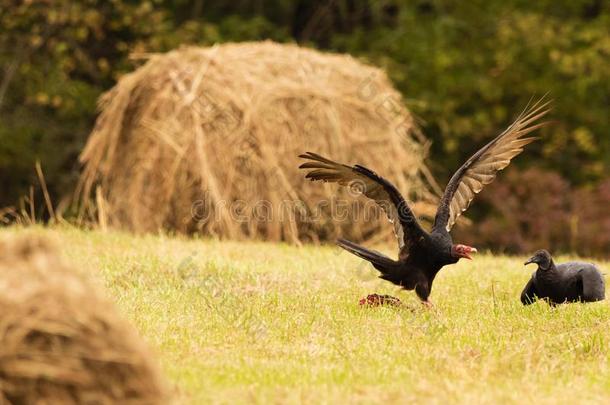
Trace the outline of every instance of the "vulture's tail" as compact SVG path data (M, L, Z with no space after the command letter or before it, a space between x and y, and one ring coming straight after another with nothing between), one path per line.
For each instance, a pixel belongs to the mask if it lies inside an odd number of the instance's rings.
M376 251L370 250L344 239L338 239L336 244L351 253L361 258L370 262L374 267L385 275L394 273L394 269L398 266L398 263L390 258Z

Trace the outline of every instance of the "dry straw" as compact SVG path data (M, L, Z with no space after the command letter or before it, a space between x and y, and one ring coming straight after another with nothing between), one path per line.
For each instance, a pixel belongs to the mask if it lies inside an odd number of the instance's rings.
M333 238L339 235L357 240L378 237L392 228L365 215L364 199L356 200L334 186L306 183L298 168L300 152L313 151L341 161L367 165L393 181L409 198L419 201L426 212L431 195L424 180L426 147L425 138L412 136L416 133L412 117L382 70L362 64L350 56L327 54L293 45L263 42L220 45L208 48L186 47L164 54L145 55L147 62L133 73L125 75L100 101L101 113L80 159L85 165L78 191L81 203L81 213L113 226L143 233L167 229L183 233L199 233L232 239L252 238L295 242ZM374 217L384 218L375 210ZM342 217L352 211L351 218Z
M164 385L148 351L131 327L118 316L109 302L99 296L83 278L64 265L45 241L36 238L0 239L0 306L2 310L0 317L0 403L29 404L110 404L121 403L146 404L167 403Z

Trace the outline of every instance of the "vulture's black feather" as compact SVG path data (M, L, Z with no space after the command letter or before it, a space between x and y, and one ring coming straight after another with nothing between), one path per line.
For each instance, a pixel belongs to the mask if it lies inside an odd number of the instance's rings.
M521 295L521 302L525 305L531 304L538 299L545 299L552 305L568 302L593 302L605 299L605 280L594 264L581 262L570 262L556 265L548 251L540 250L524 264L537 263L538 267L525 287Z
M475 195L481 191L484 186L492 182L498 171L506 167L514 157L523 151L523 147L536 139L525 136L545 124L536 121L548 113L549 102L541 98L537 103L527 107L507 129L477 152L456 171L449 182L439 204L432 231L427 233L420 225L411 209L398 190L388 181L369 169L360 165L350 166L335 162L312 152L307 152L299 157L308 160L299 167L307 170L306 179L336 183L353 188L373 200L383 209L389 220L393 224L399 247L398 259L394 260L377 252L365 248L347 240L340 239L337 244L344 249L372 263L375 268L381 272L380 277L409 290L415 290L420 299L427 304L433 281L439 270L445 265L455 263L461 258L469 258L476 249L460 244L454 244L449 233L456 220L468 207Z

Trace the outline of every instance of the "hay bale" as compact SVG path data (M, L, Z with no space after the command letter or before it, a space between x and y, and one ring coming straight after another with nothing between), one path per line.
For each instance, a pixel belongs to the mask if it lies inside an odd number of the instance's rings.
M139 232L169 229L184 233L196 232L230 238L252 238L298 242L304 239L333 238L339 234L357 240L374 237L382 230L391 232L382 214L360 199L353 205L353 198L335 187L305 183L297 155L306 151L314 151L340 161L355 162L369 166L390 179L412 199L425 202L431 198L422 174L427 147L422 136L416 139L413 120L382 70L362 64L349 56L325 53L292 45L263 42L218 45L210 48L185 47L162 55L148 55L149 60L133 73L125 75L100 101L101 114L81 156L84 168L78 193L82 198L84 211L101 222ZM358 212L359 217L340 220L336 217L347 212ZM98 204L88 204L94 193Z
M149 353L131 326L120 319L108 301L100 297L83 278L66 267L58 258L47 242L36 238L21 238L0 241L0 373L0 403L27 404L59 404L166 403L167 398L163 383Z

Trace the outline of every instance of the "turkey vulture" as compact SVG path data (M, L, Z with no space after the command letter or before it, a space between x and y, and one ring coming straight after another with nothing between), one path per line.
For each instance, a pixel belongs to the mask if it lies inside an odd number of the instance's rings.
M554 305L566 302L593 302L605 299L605 284L603 276L593 264L580 262L572 262L556 265L548 251L540 250L524 264L536 263L538 267L525 287L521 295L521 302L525 305L533 303L537 298L548 300L549 304Z
M461 258L471 259L471 254L477 252L475 248L461 244L454 244L449 232L459 216L467 209L475 195L494 180L497 172L508 166L512 158L522 152L524 146L534 141L535 137L523 137L546 123L536 122L548 112L550 102L542 98L532 106L528 106L506 130L479 150L456 171L450 180L440 201L431 232L424 230L400 192L387 180L362 165L350 166L338 163L312 152L308 152L298 157L309 160L299 167L308 170L306 177L312 181L321 180L355 188L367 197L373 200L382 208L389 220L393 224L399 247L398 260L394 260L376 251L370 250L344 239L336 241L339 246L357 256L370 262L381 273L379 277L409 290L414 290L425 305L430 306L428 299L435 276L443 266L455 263Z

